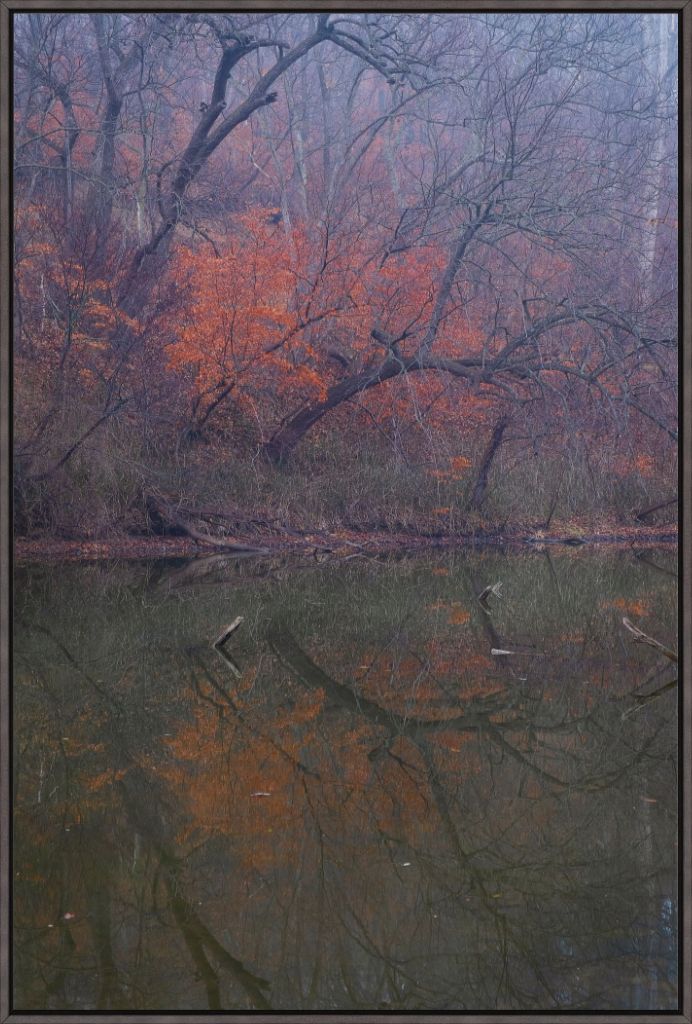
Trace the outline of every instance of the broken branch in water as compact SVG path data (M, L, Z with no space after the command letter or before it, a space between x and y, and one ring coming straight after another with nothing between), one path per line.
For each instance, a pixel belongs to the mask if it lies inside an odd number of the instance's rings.
M212 646L218 649L224 644L225 644L233 632L237 630L244 620L244 616L237 616L229 625L224 628L220 635L213 641Z
M624 720L631 715L645 707L653 701L657 699L666 692L676 687L678 683L677 678L670 681L646 696L638 697L636 701L630 708L623 712L621 718Z
M626 616L622 620L624 626L633 636L633 643L641 643L652 647L658 650L666 657L670 660L676 663L678 662L678 657L677 653L655 639L649 636L637 627L636 628Z
M216 652L223 660L236 678L239 679L242 677L242 672L240 668L237 664L223 648L215 645L214 648Z
M479 602L485 610L489 610L488 599L491 594L497 598L501 598L501 592L502 584L499 580L496 584L486 586L478 597Z

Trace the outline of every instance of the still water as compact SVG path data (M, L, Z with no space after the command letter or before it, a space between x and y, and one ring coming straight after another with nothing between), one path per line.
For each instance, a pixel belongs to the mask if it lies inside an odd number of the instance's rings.
M674 1010L677 1005L677 703L676 666L653 648L632 644L623 616L670 647L676 643L676 560L671 551L599 552L479 553L385 562L356 558L337 565L223 560L37 567L18 570L15 595L14 772L14 985L17 1010L449 1011ZM220 653L209 643L239 614L244 621ZM503 588L484 611L476 595L499 580Z

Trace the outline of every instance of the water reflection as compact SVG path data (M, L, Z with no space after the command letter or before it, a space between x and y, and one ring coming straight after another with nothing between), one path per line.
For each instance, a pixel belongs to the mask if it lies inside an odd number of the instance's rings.
M634 645L621 624L623 615L668 645L675 645L675 562L660 550L643 558L581 554L477 555L441 560L292 567L254 562L36 569L21 572L16 591L15 746L15 987L17 1008L27 1010L559 1010L674 1010L677 1005L677 783L675 666L654 650ZM239 613L244 624L220 652L209 642ZM485 611L476 596L500 579L504 586Z

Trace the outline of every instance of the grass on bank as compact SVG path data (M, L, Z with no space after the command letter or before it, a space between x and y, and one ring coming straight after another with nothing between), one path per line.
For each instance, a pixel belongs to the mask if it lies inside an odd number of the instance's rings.
M505 529L524 525L546 529L557 523L609 521L631 525L639 511L676 496L677 468L673 446L663 452L656 465L641 459L628 466L606 448L572 444L569 449L536 449L516 443L504 444L491 465L486 493L479 507L469 507L483 447L470 438L452 448L442 439L411 452L395 449L370 433L357 445L338 432L306 439L286 466L269 465L257 447L242 451L228 444L199 442L190 446L168 445L146 438L125 419L114 420L85 442L66 464L53 472L55 454L47 447L40 460L15 459L14 526L16 536L103 539L119 534L145 535L153 530L145 497L154 492L180 508L217 510L231 515L238 524L251 520L311 530L357 529L449 534ZM648 517L647 525L675 521L674 504Z

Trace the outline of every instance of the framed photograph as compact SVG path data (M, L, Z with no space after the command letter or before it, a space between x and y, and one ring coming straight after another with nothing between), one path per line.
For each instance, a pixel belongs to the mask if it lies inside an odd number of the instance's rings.
M604 1021L691 1022L690 847L690 322L691 10L688 0L477 2L102 2L3 0L0 11L2 491L1 524L2 809L0 1022L145 1021Z

